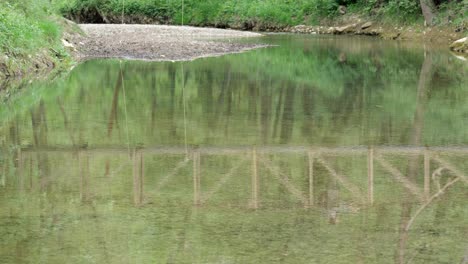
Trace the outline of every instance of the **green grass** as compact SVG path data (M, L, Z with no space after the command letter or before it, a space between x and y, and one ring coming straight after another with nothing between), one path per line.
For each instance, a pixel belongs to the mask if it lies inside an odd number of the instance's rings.
M43 59L52 60L66 56L60 41L60 37L62 33L62 28L58 22L58 17L54 15L57 11L54 5L50 4L49 0L37 0L33 1L19 0L8 0L0 2L0 56L0 64L10 72L23 72L30 68L36 59Z
M7 1L0 3L0 35L3 35L0 39L0 50L9 53L23 53L32 52L41 47L47 46L58 41L61 33L60 27L52 20L49 17L50 12L45 4L46 1L36 1L26 4L22 2Z

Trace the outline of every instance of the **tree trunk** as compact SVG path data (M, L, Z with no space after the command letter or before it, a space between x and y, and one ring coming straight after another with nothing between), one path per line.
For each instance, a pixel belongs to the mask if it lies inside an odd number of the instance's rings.
M434 0L420 0L421 9L425 20L425 25L428 26L432 26L434 22L435 14L435 9L436 11Z

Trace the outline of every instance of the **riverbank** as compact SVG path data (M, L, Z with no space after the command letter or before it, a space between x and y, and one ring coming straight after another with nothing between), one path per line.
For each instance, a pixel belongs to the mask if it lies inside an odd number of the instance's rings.
M14 82L21 83L23 78L32 79L48 76L53 71L65 70L75 63L96 58L116 58L159 61L171 61L192 60L198 58L244 52L252 49L266 47L266 45L238 42L238 38L262 37L260 33L221 29L172 26L150 25L93 24L77 25L70 21L64 20L61 24L63 31L60 38L62 47L59 52L52 48L43 48L29 56L11 56L6 55L0 59L0 91Z
M448 48L453 42L466 36L466 32L459 31L456 27L444 26L427 27L416 25L406 25L396 26L355 17L353 18L336 22L332 24L327 24L320 26L315 26L299 25L291 27L285 27L282 31L291 33L304 34L329 34L340 35L344 34L351 35L365 35L378 37L389 40L416 41L418 42L429 43L446 46ZM459 51L463 53L467 51L465 48Z
M63 15L77 22L104 23L114 23L185 24L198 27L181 27L162 25L127 25L105 24L82 25L84 35L80 35L80 31L73 22L49 15L52 11L37 15L42 19L36 22L32 16L19 11L17 6L7 5L7 11L0 12L10 23L7 29L18 29L19 34L8 32L7 36L16 37L20 42L3 43L4 51L0 57L0 84L2 79L20 77L26 75L44 75L54 69L66 68L74 62L94 58L124 58L161 61L191 60L196 58L240 52L263 46L226 41L214 41L214 39L228 39L242 37L254 37L260 34L244 31L222 30L226 28L253 31L282 32L305 34L344 34L377 36L385 39L442 44L448 48L455 41L468 35L468 24L461 11L456 11L453 5L444 11L439 13L437 26L425 27L417 15L412 16L410 22L406 23L396 20L389 23L390 14L388 5L372 11L373 16L356 11L357 6L350 6L348 11L341 6L311 6L306 3L296 3L290 6L275 6L267 4L256 6L254 11L236 2L230 11L226 9L229 1L224 4L215 1L209 12L195 2L186 6L185 21L178 4L152 4L136 1L133 9L128 6L121 10L110 2L105 2L101 5L92 5L93 1L73 1L59 10ZM454 51L466 53L468 50L466 42L452 47ZM13 26L18 17L30 22ZM43 10L46 6L45 2L41 7L32 10ZM381 15L389 15L385 20ZM197 18L198 10L202 16ZM27 8L25 4L21 9Z
M66 68L73 63L73 59L69 54L61 41L64 35L79 34L79 30L73 22L67 21L56 14L56 10L49 0L38 0L33 2L24 0L20 0L10 1L0 1L0 91L13 79L19 79L25 76L29 78L33 76L42 76L53 70L62 69Z
M281 1L273 0L254 1L246 0L216 0L198 1L194 0L176 1L156 0L152 1L132 0L122 1L108 0L71 0L61 5L60 11L62 15L78 23L137 24L185 25L201 27L228 28L238 30L262 32L282 32L305 33L334 34L351 34L379 36L386 39L409 40L432 42L449 46L453 41L468 36L468 19L465 14L468 4L464 1L436 1L433 12L431 27L425 27L426 22L418 2L408 0L398 1L390 1L332 0L328 1L314 0Z

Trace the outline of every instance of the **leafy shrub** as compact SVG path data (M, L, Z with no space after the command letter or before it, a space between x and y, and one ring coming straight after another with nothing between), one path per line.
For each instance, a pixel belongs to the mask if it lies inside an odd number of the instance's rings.
M421 8L420 10L419 2L415 0L392 0L387 3L385 10L387 14L396 15L413 15L413 16L421 13Z

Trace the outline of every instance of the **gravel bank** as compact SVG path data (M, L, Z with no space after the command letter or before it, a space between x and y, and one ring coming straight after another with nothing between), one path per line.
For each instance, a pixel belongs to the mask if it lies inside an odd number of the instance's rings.
M169 61L192 60L197 58L222 55L232 53L236 53L257 48L266 47L266 45L262 45L236 42L235 38L257 37L261 37L261 34L250 32L209 28L201 28L182 26L148 25L94 24L81 24L80 26L87 36L72 40L77 50L77 55L79 59L84 60L94 58L121 58L160 61Z

